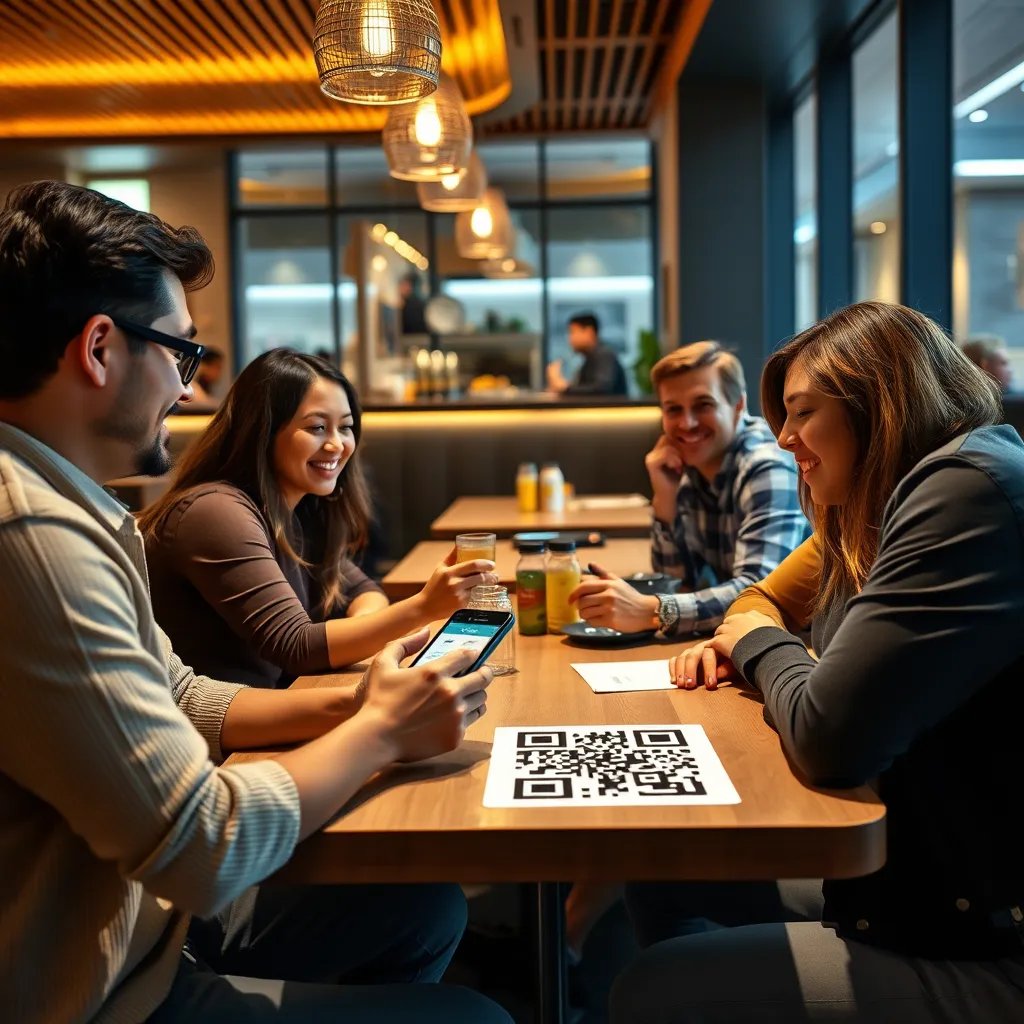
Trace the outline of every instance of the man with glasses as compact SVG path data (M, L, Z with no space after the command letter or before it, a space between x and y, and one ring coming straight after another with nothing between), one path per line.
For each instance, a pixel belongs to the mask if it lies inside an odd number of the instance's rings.
M422 668L400 669L399 661L424 643L426 633L391 644L374 662L361 688L287 692L247 689L196 675L176 658L151 611L142 541L131 517L100 485L131 472L164 472L168 466L166 415L191 397L190 381L201 357L185 296L212 278L213 258L200 236L80 187L39 181L12 191L0 215L0 617L0 869L7 893L0 924L0 1021L36 1022L119 1021L449 1021L509 1022L504 1012L470 991L393 982L438 980L463 930L465 908L456 886L253 888L288 859L296 843L332 817L370 776L395 760L419 759L452 748L483 711L489 669L453 679L472 659L464 652ZM276 759L225 768L218 764L231 749L299 743ZM189 931L189 913L207 916Z

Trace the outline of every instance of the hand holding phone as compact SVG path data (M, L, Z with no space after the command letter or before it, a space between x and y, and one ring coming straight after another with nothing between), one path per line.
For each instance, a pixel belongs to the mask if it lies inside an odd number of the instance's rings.
M473 653L463 650L449 655L426 667L401 667L400 662L421 649L427 639L427 629L422 629L387 645L374 659L365 676L365 697L359 715L366 715L387 747L389 760L413 761L431 757L455 749L459 744L467 727L477 721L486 711L486 690L493 676L486 666L472 671Z
M461 677L479 669L496 649L515 621L514 615L510 612L476 609L460 609L454 613L417 656L410 667L425 664L458 650L468 650L476 653L476 657L470 666L456 673L456 677Z

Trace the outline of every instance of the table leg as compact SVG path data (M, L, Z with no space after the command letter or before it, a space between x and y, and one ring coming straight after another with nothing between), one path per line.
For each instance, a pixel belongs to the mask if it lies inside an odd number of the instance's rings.
M564 1024L567 1018L567 969L564 926L564 896L562 883L544 882L536 885L536 967L538 1024Z

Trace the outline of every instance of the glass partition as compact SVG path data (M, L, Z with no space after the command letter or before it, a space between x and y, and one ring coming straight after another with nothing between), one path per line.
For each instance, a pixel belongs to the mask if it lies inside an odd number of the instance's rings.
M901 218L900 211L899 138L898 30L896 14L892 13L857 49L852 56L853 140L853 181L852 208L854 236L854 299L898 302L900 295L900 252Z

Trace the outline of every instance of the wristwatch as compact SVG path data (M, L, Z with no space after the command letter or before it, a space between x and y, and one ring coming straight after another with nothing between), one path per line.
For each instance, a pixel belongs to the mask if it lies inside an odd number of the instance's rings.
M680 619L680 612L677 602L673 599L673 595L658 595L659 604L654 623L661 633L668 635L674 632Z

